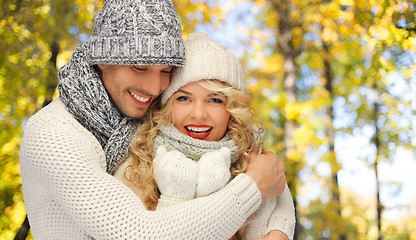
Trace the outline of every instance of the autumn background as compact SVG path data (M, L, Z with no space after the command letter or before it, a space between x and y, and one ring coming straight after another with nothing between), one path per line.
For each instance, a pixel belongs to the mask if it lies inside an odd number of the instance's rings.
M226 46L238 56L246 73L247 88L253 95L254 107L265 129L264 140L268 149L277 153L286 166L287 179L296 205L297 215L296 239L416 239L416 156L415 152L416 144L416 0L369 0L174 0L182 22L184 38L194 30L207 32L216 40ZM13 239L25 216L19 168L19 147L27 118L57 97L57 71L69 59L74 48L89 37L93 27L93 16L103 5L102 1L73 0L1 0L0 5L0 181L0 239Z

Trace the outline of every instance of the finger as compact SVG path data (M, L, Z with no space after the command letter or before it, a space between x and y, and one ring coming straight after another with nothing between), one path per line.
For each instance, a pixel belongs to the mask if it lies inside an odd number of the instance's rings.
M258 151L258 147L257 147L248 155L250 156L249 161L249 162L257 157L258 154L259 156Z

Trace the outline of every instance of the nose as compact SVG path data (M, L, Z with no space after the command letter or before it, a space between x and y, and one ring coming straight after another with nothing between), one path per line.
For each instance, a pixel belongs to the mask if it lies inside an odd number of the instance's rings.
M169 86L170 81L161 75L159 72L155 71L151 73L150 72L147 79L146 80L144 88L150 94L154 96L157 96Z
M204 103L203 101L197 101L193 103L193 109L192 107L191 117L197 120L203 120L207 118L208 117L208 113L206 107L207 107Z

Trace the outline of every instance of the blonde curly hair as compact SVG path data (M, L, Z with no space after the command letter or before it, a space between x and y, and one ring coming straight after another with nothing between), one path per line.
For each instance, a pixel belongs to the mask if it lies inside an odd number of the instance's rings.
M139 127L131 145L131 154L133 158L133 162L125 169L124 175L127 180L140 190L140 197L145 206L150 210L155 210L157 205L160 194L153 173L153 160L155 156L154 147L154 139L162 128L172 125L171 113L173 97L170 97L166 104L160 109L154 106L149 109L148 119ZM261 146L260 139L263 129L258 127L254 112L251 106L251 97L248 93L237 90L226 83L219 80L200 80L196 82L210 91L223 93L227 98L226 109L230 114L230 117L226 134L232 138L236 143L241 153L241 159L231 166L231 175L235 176L240 173L245 172L249 158L249 153Z

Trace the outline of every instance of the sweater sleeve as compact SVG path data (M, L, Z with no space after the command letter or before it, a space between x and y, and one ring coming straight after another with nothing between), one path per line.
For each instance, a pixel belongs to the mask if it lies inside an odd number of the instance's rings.
M288 186L286 183L285 189L281 196L277 198L276 207L271 216L268 225L268 231L275 230L279 230L286 234L290 240L292 240L294 235L295 229L296 220L295 215L295 210L294 203Z
M67 119L63 116L58 117L39 117L31 119L27 125L21 146L21 172L26 206L34 236L39 239L69 239L64 230L74 224L89 237L96 239L227 239L233 235L245 221L247 217L257 209L261 203L261 194L255 183L249 176L241 174L219 191L209 196L189 201L158 211L147 211L144 207L137 195L113 176L106 173L103 165L104 153L95 138L77 122ZM38 201L41 194L46 194L49 199L49 203ZM50 236L61 233L61 236Z
M263 237L270 233L270 231L274 230L278 230L282 232L287 235L289 240L292 240L293 238L295 227L295 211L293 201L288 187L286 183L284 192L278 198L272 199L264 199L259 209L250 217L244 230L243 239L251 239Z

